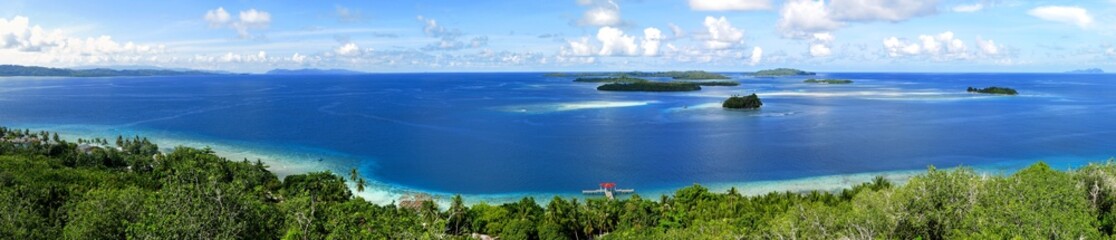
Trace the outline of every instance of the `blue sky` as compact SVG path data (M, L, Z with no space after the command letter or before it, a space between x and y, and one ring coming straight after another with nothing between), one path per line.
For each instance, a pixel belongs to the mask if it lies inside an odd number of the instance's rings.
M124 1L0 0L0 63L62 67L89 66L151 66L251 72L261 72L276 68L339 68L379 72L651 70L683 70L746 71L777 67L795 67L818 71L973 72L1017 72L1058 71L1096 67L1116 70L1116 1L906 0L666 0L368 1Z

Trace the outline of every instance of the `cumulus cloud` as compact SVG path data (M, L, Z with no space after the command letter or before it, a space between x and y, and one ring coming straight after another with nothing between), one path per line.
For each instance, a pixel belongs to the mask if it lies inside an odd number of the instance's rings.
M685 36L685 34L684 30L680 27L672 23L667 25L670 29L674 38L680 38Z
M985 40L978 36L976 40L977 45L980 50L981 54L986 55L999 55L1001 51L999 50L1003 48L1001 45L997 45L993 40Z
M237 21L232 21L230 15L222 6L216 9L209 10L203 15L203 19L213 28L219 28L226 27L236 30L238 34L241 38L248 38L252 36L249 32L250 29L263 29L269 27L271 20L271 16L269 12L252 9L239 12Z
M771 9L772 5L771 0L688 0L689 5L692 10L707 11L738 11L761 10Z
M588 41L590 41L588 37L583 37L576 40L568 41L566 45L561 48L560 55L563 56L576 56L581 57L586 56L590 56L596 53L597 51L595 46Z
M611 0L578 0L578 4L590 7L583 14L578 23L579 25L596 26L616 26L622 23L620 16L620 6Z
M744 35L743 31L732 26L732 25L725 17L715 18L711 16L707 16L704 21L704 25L708 31L709 37L705 43L707 48L712 49L726 49L742 42Z
M951 10L954 12L960 12L964 13L975 12L983 10L984 6L982 3L976 3L974 4L960 5L954 6Z
M356 44L350 42L343 45L333 50L338 56L351 57L360 56L363 52L360 47Z
M229 23L230 19L230 15L223 7L219 7L219 8L212 10L207 11L205 15L204 14L204 19L209 23L210 27L220 27L225 25Z
M753 48L750 58L750 62L748 63L752 66L754 66L760 63L762 59L763 49L757 46Z
M971 51L962 40L955 38L954 33L949 31L933 35L922 35L918 36L917 41L909 41L895 37L884 38L883 45L889 57L894 57L917 56L939 61L971 59L978 56L983 56L988 57L1000 55L1003 46L997 44L991 40L985 40L978 36L975 41L978 48L976 52Z
M829 3L830 12L834 18L838 20L857 21L885 21L896 22L906 20L915 17L928 15L936 13L938 0L834 0Z
M598 54L603 56L622 55L636 55L638 51L638 48L635 42L635 38L624 34L622 30L611 27L603 27L598 30L596 38L602 44Z
M1044 6L1030 9L1027 14L1044 20L1062 23L1075 25L1081 28L1085 28L1093 23L1093 17L1089 14L1087 10L1079 7L1061 6Z
M786 2L780 12L780 17L777 23L777 27L784 37L793 38L807 38L813 36L814 33L829 32L836 30L843 26L843 23L833 20L830 15L823 1L801 0L791 0Z
M809 51L810 55L814 57L827 57L833 54L830 48L830 44L836 39L833 35L829 33L814 33L813 36L812 43L810 44Z
M166 47L161 45L154 45L138 44L131 42L118 42L110 36L89 37L85 38L68 36L60 30L51 30L45 29L38 25L32 25L29 18L21 16L16 16L11 19L0 18L0 52L8 52L12 53L4 57L19 56L8 63L67 63L88 64L110 62L132 62L154 58L166 52Z
M870 22L877 21L900 22L911 18L935 14L939 0L837 0L829 1L799 0L788 0L780 11L780 18L777 24L778 30L782 33L783 37L801 39L808 39L815 33L834 31L846 25L846 22Z
M640 44L640 45L643 50L643 56L657 56L659 53L659 49L662 39L662 31L656 28L645 28L644 31L644 35L643 39Z

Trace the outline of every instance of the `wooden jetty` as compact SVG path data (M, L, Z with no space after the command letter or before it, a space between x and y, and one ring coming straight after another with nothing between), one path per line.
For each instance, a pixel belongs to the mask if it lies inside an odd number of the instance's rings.
M588 195L604 194L607 198L611 200L615 198L615 195L622 194L628 194L636 192L634 189L616 189L616 183L606 182L600 184L600 188L593 190L583 190L582 193Z

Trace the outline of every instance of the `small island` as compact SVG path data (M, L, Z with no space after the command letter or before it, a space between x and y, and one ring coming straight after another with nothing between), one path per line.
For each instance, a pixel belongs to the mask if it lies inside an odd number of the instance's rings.
M1086 69L1081 69L1073 70L1065 72L1065 73L1076 74L1101 74L1105 73L1102 69L1098 68L1090 68Z
M777 68L773 69L763 70L752 73L746 75L757 77L774 77L797 76L813 76L818 75L813 72L809 72L797 69L787 68Z
M713 79L730 79L730 78L721 74L707 72L705 71L692 70L690 71L678 71L656 72L641 72L637 71L627 72L593 72L571 73L547 73L543 75L546 77L664 77L679 80L690 80Z
M675 81L675 83L684 83L693 84L701 86L739 86L740 84L739 82L735 81Z
M691 91L697 91L702 89L698 84L688 83L664 82L653 82L647 81L645 82L621 83L612 83L601 85L596 89L600 91L631 91L654 92L668 92Z
M1016 95L1019 93L1014 89L1003 87L992 87L984 88L983 89L979 88L968 87L967 92L974 93L990 94L1011 95Z
M627 83L644 82L648 82L648 80L639 78L632 78L624 75L617 77L579 77L574 80L574 82L597 83Z
M763 104L757 95L753 93L753 94L746 96L741 96L735 95L725 100L722 105L723 108L732 109L756 109L760 108Z
M808 79L802 82L804 82L804 83L825 84L850 84L854 82L852 80L842 79Z
M220 73L191 70L178 70L156 69L112 69L104 68L82 69L53 68L34 66L6 65L0 65L0 77L23 76L46 77L116 77L125 76L129 77L136 76L179 76L202 75L215 75Z

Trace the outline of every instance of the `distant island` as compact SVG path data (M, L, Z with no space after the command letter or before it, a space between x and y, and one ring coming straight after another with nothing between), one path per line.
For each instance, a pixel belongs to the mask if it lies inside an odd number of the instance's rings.
M75 69L55 68L32 66L8 65L0 65L0 76L6 77L17 76L67 77L101 77L124 76L171 76L194 75L214 75L219 73L191 70L183 71L173 70L151 69L141 69L117 70L105 68L85 69Z
M656 82L646 81L644 82L620 83L612 83L601 85L596 89L600 91L631 91L654 92L667 92L690 91L697 91L702 89L698 84L689 83L667 82Z
M678 71L656 72L641 72L637 71L627 72L594 72L572 73L550 73L544 74L544 76L551 77L668 77L673 79L686 80L715 79L731 79L728 77L720 74L694 70L692 71Z
M599 83L627 83L642 82L646 82L649 80L638 78L633 78L626 76L612 77L579 77L574 80L574 82Z
M1083 74L1100 74L1105 72L1102 69L1098 68L1090 68L1086 69L1081 69L1069 71L1068 71L1064 73Z
M755 109L760 108L763 104L757 95L753 93L753 94L746 96L740 96L734 95L724 101L722 105L723 108L734 109Z
M306 69L278 69L270 70L264 74L271 75L354 75L367 74L367 73L342 69L315 69L310 68Z
M852 80L842 79L808 79L802 82L806 83L825 84L850 84L854 82Z
M671 89L674 89L674 85L686 85L709 86L737 86L741 83L734 81L689 81L685 80L669 82L656 82L645 79L628 77L627 75L622 75L618 77L580 77L575 79L574 82L595 83L636 84L637 83L642 83L639 85L630 87L642 88L652 86L652 88L658 89L662 87L654 85L661 85L665 86L669 83ZM608 87L618 89L623 87ZM611 90L614 91L625 91L623 90Z
M787 68L778 68L774 69L763 70L752 73L746 75L757 77L773 77L796 76L814 76L817 74L813 72L809 72L797 69Z
M967 92L974 93L992 94L1011 95L1016 95L1019 93L1014 89L1003 87L994 87L982 88L984 89L978 88L968 87Z

